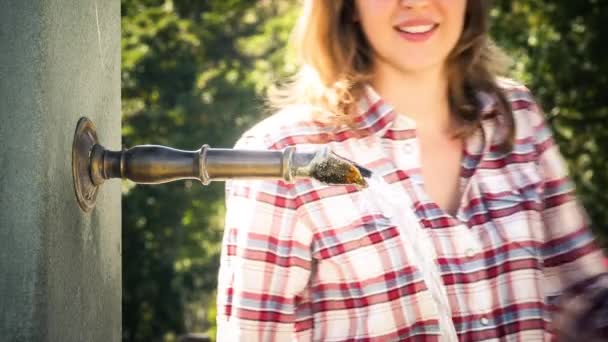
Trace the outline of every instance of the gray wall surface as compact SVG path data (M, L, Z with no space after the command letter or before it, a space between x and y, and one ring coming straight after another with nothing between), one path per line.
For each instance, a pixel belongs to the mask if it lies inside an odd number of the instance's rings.
M81 211L75 199L71 170L71 150L73 134L79 117L88 116L96 124L99 140L107 149L120 150L120 0L63 0L47 1L25 0L0 0L0 154L0 341L118 341L121 337L121 222L120 181L107 181L99 191L96 208L87 214Z

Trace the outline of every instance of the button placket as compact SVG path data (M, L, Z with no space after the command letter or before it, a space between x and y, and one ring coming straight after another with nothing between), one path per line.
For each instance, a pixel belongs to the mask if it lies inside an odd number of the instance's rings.
M486 280L482 280L479 284L479 291L474 294L474 298L470 298L470 313L472 314L483 315L478 318L480 323L485 326L490 324L490 318L484 314L491 310L493 300L492 295L492 290L489 284ZM464 225L460 225L458 228L460 241L463 243L460 250L461 256L470 262L481 254L483 250L481 242L474 231ZM477 262L483 262L483 260L477 260Z
M472 258L476 255L476 251L472 248L467 248L465 252L466 257L468 258Z
M405 142L402 147L402 151L407 154L411 154L413 151L413 143L409 141L407 142Z
M479 240L476 238L475 233L468 228L464 224L459 227L463 233L463 238L465 242L464 251L464 255L469 259L474 257L481 252L481 248Z
M417 149L417 142L414 140L417 138L412 138L405 141L398 143L395 147L395 151L396 153L395 158L398 162L398 168L405 170L411 170L416 169L420 167L419 152Z

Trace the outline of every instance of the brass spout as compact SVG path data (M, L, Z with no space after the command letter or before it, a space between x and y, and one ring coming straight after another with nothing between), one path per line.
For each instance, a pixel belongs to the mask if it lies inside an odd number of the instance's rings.
M81 118L77 126L73 146L72 166L75 190L78 202L83 210L88 211L93 208L98 187L110 178L124 178L140 184L158 184L185 179L196 179L206 186L212 181L220 181L230 179L260 179L267 178L282 179L287 182L292 182L297 178L314 178L328 184L354 184L363 187L367 185L363 178L371 175L370 171L336 155L325 148L312 152L299 152L292 146L279 151L269 150L243 150L212 148L206 145L195 151L180 150L164 146L154 145L141 145L119 151L108 150L98 143L94 124L86 118Z
M292 146L280 151L254 150L242 150L211 148L207 145L202 146L200 150L192 151L181 150L159 145L141 145L120 151L111 151L98 144L94 144L90 157L90 171L93 184L100 185L107 179L116 178L128 179L138 184L160 184L185 179L196 179L206 186L209 182L238 178L256 179L261 178L275 178L291 182L297 177L310 177L310 164L318 153L296 153Z

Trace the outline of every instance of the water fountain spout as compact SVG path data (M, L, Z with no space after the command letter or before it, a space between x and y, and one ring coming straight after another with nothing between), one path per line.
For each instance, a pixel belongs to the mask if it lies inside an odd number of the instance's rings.
M360 187L367 187L365 177L371 177L370 171L324 148L314 151L299 151L294 147L288 147L282 150L247 150L212 148L206 145L195 151L186 151L158 145L141 145L119 151L108 150L98 143L95 127L90 120L83 118L78 122L73 145L72 166L75 190L79 204L86 212L94 206L97 189L108 179L117 178L127 179L140 184L158 184L187 179L196 179L206 186L212 181L221 181L229 179L259 179L272 178L292 182L298 178L313 178L330 185L345 184L353 184Z

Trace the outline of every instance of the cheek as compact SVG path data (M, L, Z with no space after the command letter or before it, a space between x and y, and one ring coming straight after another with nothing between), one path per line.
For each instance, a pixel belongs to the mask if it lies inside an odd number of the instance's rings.
M466 13L467 1L465 0L442 0L441 3L442 11L444 16L450 23L453 27L462 27L464 23L465 13Z
M393 0L356 0L355 5L357 15L356 16L359 21L364 28L367 27L371 28L389 22L390 16L390 12Z
M386 16L384 16L379 13L371 11L366 12L358 12L361 13L358 17L359 24L370 42L373 44L378 43L389 37L387 30L391 30L391 27L387 24L389 21Z
M460 36L462 32L464 25L467 1L465 0L440 0L442 7L442 11L444 19L444 23L446 24L446 34L453 40L457 40Z

